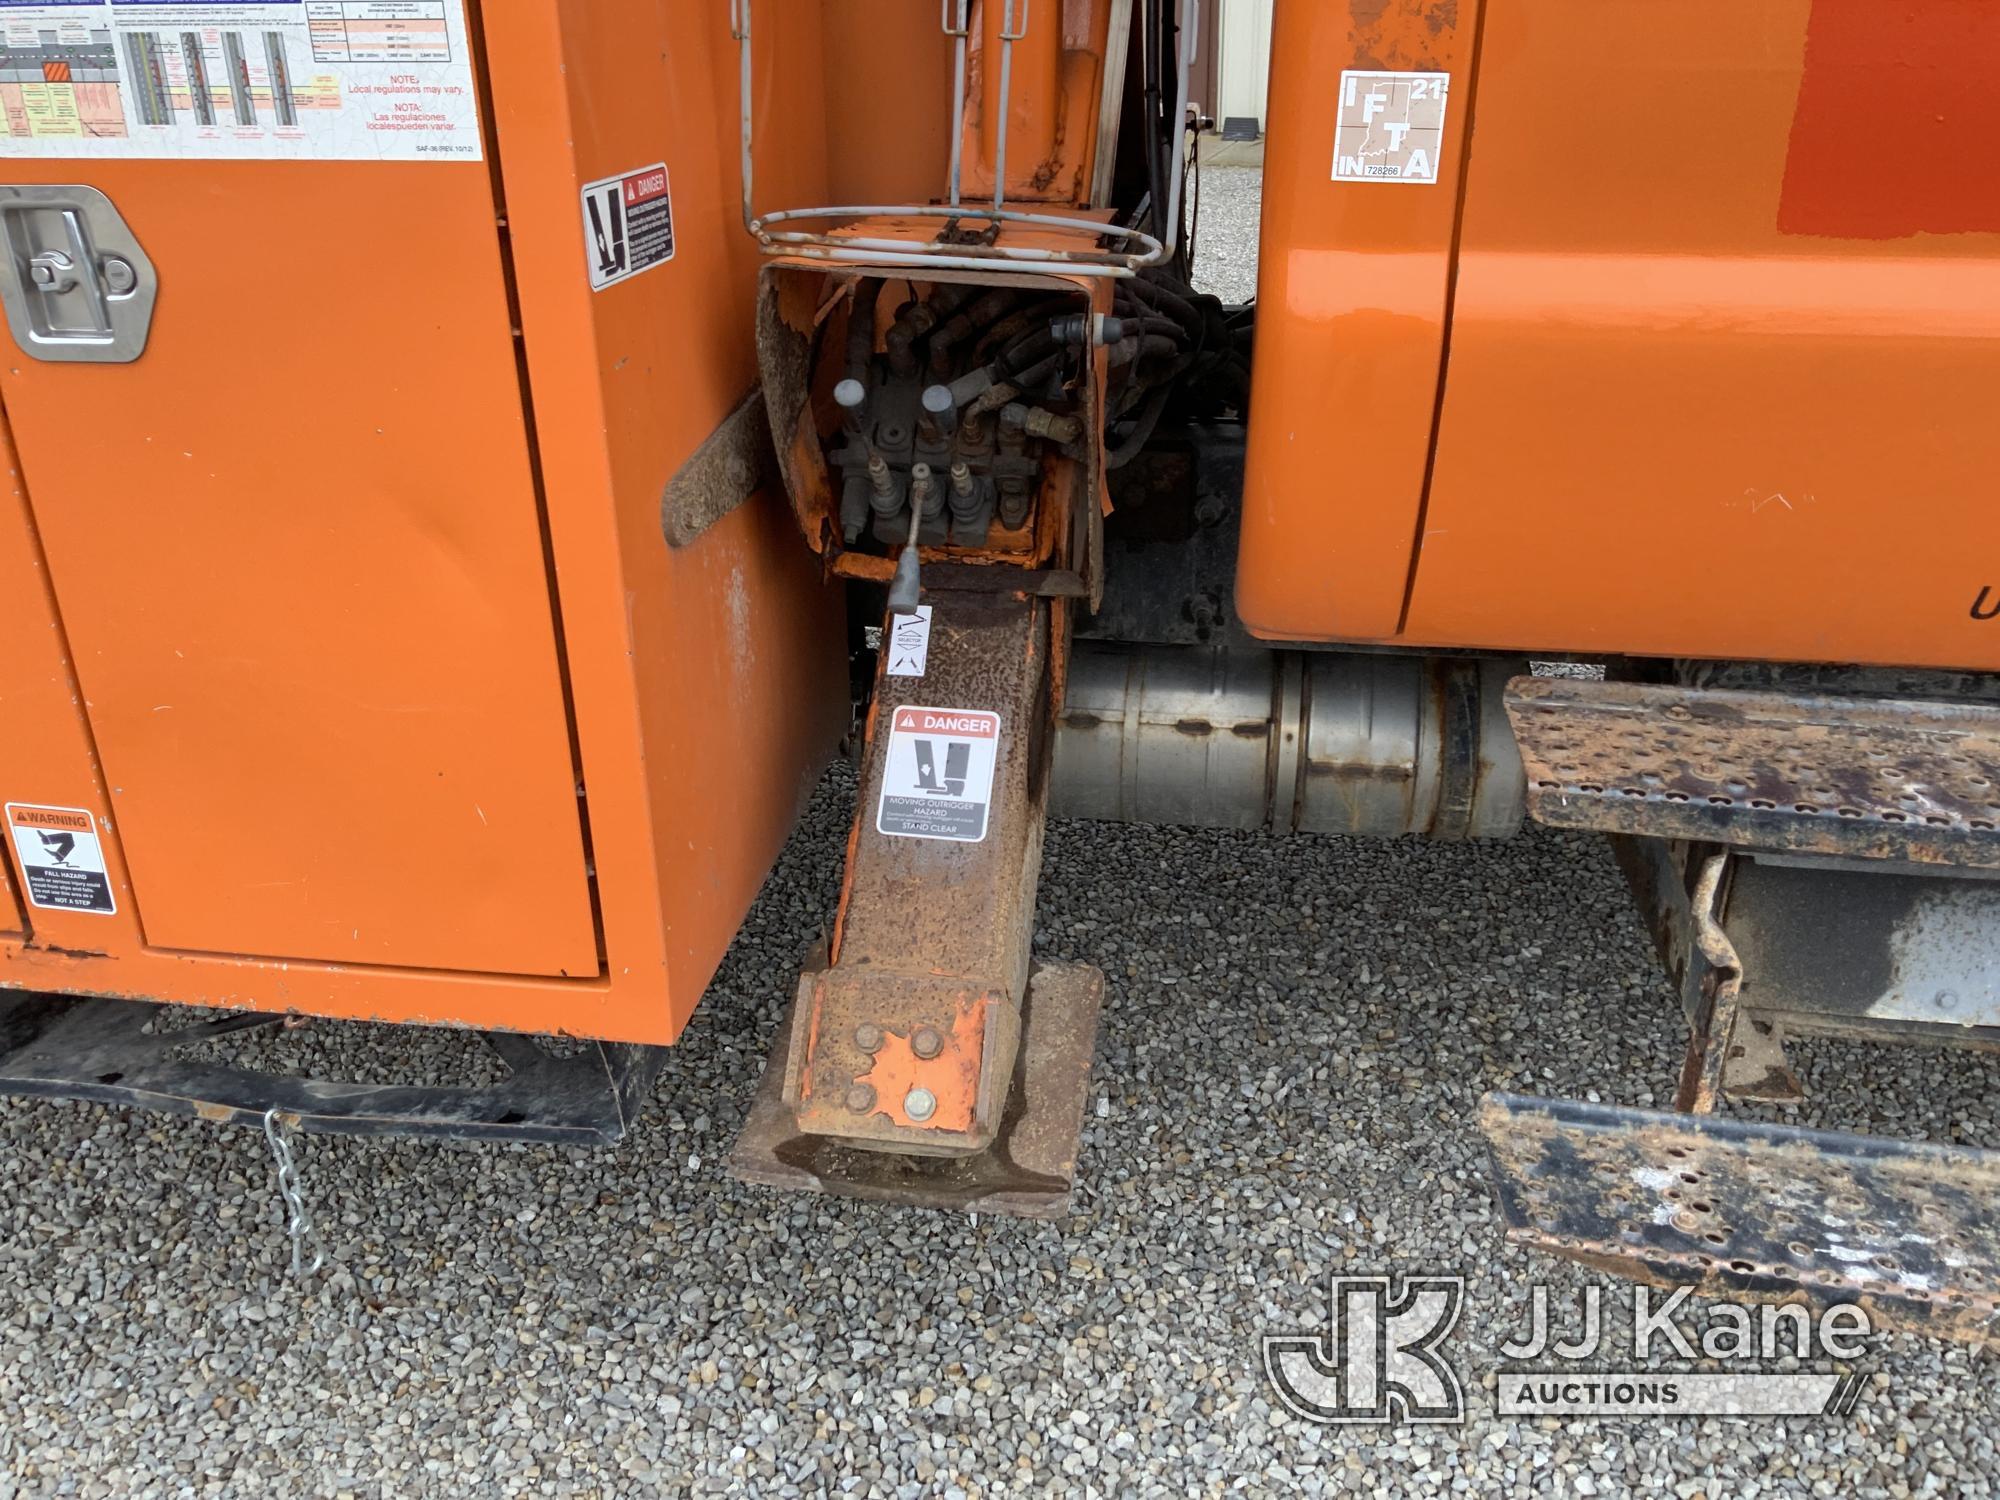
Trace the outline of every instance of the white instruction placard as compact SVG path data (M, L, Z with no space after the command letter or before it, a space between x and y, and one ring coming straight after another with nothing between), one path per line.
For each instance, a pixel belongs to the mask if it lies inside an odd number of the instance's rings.
M892 676L922 677L926 672L933 606L920 604L912 614L896 614L891 617L882 648L886 656L885 674Z
M0 0L0 156L79 159L478 160L482 157L478 105L463 0Z
M992 711L901 706L893 708L877 816L877 831L885 835L978 843L986 837L1002 720Z
M8 803L5 807L7 825L23 877L23 888L30 904L43 909L115 914L115 904L95 819L88 810L37 805Z

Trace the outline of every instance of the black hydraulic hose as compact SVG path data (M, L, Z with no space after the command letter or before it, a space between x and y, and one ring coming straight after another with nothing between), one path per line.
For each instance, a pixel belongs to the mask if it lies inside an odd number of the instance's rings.
M996 369L1008 374L1033 364L1056 347L1056 341L1050 329L1045 325L1020 336L1005 346L997 358L991 362Z
M1145 333L1158 334L1171 338L1178 342L1189 342L1195 335L1177 319L1159 314L1146 314L1135 318L1128 318L1125 323L1128 330L1134 327Z
M952 382L949 388L952 403L960 408L970 404L974 413L1000 409L1039 381L1047 378L1057 367L1063 356L1061 350L1048 355L1035 364L1011 376L1000 370L997 363L978 368Z
M1145 360L1162 356L1175 357L1184 353L1175 340L1154 334L1139 335L1135 334L1110 347L1109 364L1114 368L1125 365L1135 365Z
M1150 278L1134 278L1121 286L1120 291L1129 290L1135 300L1151 304L1161 312L1174 317L1192 332L1200 330L1205 321L1202 311L1192 300Z
M1132 433L1115 448L1108 451L1106 458L1106 470L1114 470L1122 467L1138 455L1154 432L1171 394L1171 386L1163 384L1153 391L1138 418Z
M982 335L975 346L974 359L977 364L987 362L991 348L996 344L1004 346L1038 325L1045 324L1049 318L1073 306L1075 299L1067 294L1039 300L993 323Z
M876 310L881 284L879 279L864 277L856 286L850 309L847 340L847 377L868 385L869 367L874 351Z
M1017 299L1018 291L1009 287L998 287L987 291L958 311L932 333L928 346L931 368L939 377L949 373L951 350L975 329L983 329L1007 313Z

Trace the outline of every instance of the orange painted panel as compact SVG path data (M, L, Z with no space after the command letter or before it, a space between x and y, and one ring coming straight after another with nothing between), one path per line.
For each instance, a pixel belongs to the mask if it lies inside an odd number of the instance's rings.
M75 973L89 954L119 955L114 959L87 961L119 964L143 949L135 901L105 789L96 768L82 693L78 689L24 488L11 430L0 412L0 643L0 724L0 800L89 810L99 823L116 911L112 913L35 908L22 930L33 935L26 941L0 940L0 984L32 984L42 955L49 955L60 972Z
M650 996L669 1035L685 1025L848 721L843 594L823 580L779 490L762 490L686 547L669 548L661 532L662 487L757 383L752 295L760 256L740 224L736 124L737 52L725 5L659 7L638 31L630 8L540 4L487 13L502 168L553 538L563 577L564 614L612 978ZM784 26L764 23L776 5L758 9L758 199L765 206L826 202L822 41L814 8L786 9ZM674 260L595 294L587 286L578 186L663 159L669 168L677 233Z
M19 900L15 892L11 867L12 855L0 849L0 933L17 934L26 931L26 920Z
M758 257L738 221L734 118L734 55L724 7L585 8L525 0L484 16L499 174L481 176L484 241L431 237L421 270L442 292L420 313L405 303L404 347L450 336L467 363L437 365L406 384L381 329L363 313L334 328L316 307L303 318L335 370L358 382L338 333L368 334L375 386L414 389L447 410L469 398L441 378L505 385L527 366L605 957L589 978L173 950L148 943L152 886L126 865L124 796L99 771L84 687L94 668L79 647L74 671L27 498L16 481L0 494L0 789L33 784L32 799L91 810L104 832L117 913L37 912L33 937L0 936L0 985L277 1011L668 1043L686 1022L847 722L843 597L824 583L779 494L760 493L682 549L665 544L660 511L664 483L755 383L752 300ZM674 259L599 294L589 292L578 190L583 183L665 161L674 201ZM324 256L363 257L402 243L379 221L460 203L452 167L340 168L221 163L190 191L233 198L233 178L248 172L300 222L283 171L305 184L382 180L381 205L355 207L343 222L362 229ZM771 98L809 111L772 107L770 186L780 201L824 201L818 36L805 24L768 29ZM458 316L483 287L488 254L513 271L524 340L510 340L507 313L473 328ZM533 585L478 611L480 629L503 634L549 615L548 573L537 568ZM515 449L519 390L510 417L439 461L496 463ZM161 296L190 298L177 316L199 319L216 295L182 275ZM405 701L415 717L464 691L446 680ZM506 534L516 514L496 488L478 522ZM410 442L395 431L368 435L342 461L369 474L369 442ZM542 908L525 898L492 921L526 928ZM290 688L244 667L251 700ZM503 742L540 722L513 713L493 736ZM310 452L269 420L272 451ZM425 200L395 186L400 172L440 191ZM455 528L433 539L438 549L482 545ZM432 920L456 921L455 909L428 895ZM564 777L565 811L576 822L576 784ZM306 577L298 586L309 601L330 582ZM159 239L135 221L141 239L162 262ZM533 656L523 658L524 693L535 685ZM480 603L456 580L449 601ZM343 274L340 288L366 287L370 278ZM265 306L262 268L250 283Z
M158 269L162 289L147 351L129 365L50 364L10 350L0 377L38 529L148 941L158 947L359 963L548 974L594 974L598 957L543 548L488 169L483 163L14 162L14 180L60 182L84 175L113 199ZM9 798L50 800L40 785L8 785Z
M1485 22L1445 397L1406 638L1443 645L2000 668L2000 623L1974 617L1982 588L2000 593L2000 426L1992 419L2000 387L2000 116L1991 81L2000 69L2000 24L1979 0L1854 5L1844 0L1684 0L1676 5L1523 0L1490 8Z
M1344 0L1321 4L1281 3L1275 11L1265 166L1258 316L1237 598L1242 621L1258 636L1304 639L1389 637L1398 627L1422 499L1437 400L1464 129L1472 106L1472 53L1479 6L1455 0ZM1450 74L1435 182L1333 181L1341 76L1346 69Z

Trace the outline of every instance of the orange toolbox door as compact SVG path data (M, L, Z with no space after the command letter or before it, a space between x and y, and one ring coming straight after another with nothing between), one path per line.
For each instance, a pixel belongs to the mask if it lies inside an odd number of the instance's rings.
M70 39L68 97L1 84L0 183L89 185L107 195L158 275L158 297L142 354L130 363L53 361L10 347L0 382L148 944L169 949L503 973L595 975L598 950L551 590L473 60L459 0L443 0L434 24L334 35L275 6L213 8L281 16L222 33L205 22L169 33L133 31L117 14ZM15 201L1 204L16 268L55 221L26 222ZM64 139L68 111L82 115L96 137ZM42 796L25 784L3 789L11 801Z

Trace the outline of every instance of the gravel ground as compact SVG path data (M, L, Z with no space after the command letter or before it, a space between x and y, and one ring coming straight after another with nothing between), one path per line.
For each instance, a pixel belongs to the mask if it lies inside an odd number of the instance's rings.
M1455 1347L1475 1372L1522 1323L1526 1279L1579 1280L1501 1242L1467 1112L1494 1086L1649 1102L1667 1094L1679 1047L1672 1006L1601 844L1535 830L1504 846L1456 847L1060 824L1051 829L1038 939L1045 955L1094 959L1110 976L1076 1214L1057 1225L902 1211L741 1187L721 1170L807 940L833 911L853 785L837 772L816 799L634 1134L613 1152L306 1138L298 1154L337 1269L302 1288L287 1280L266 1152L258 1134L86 1106L0 1105L0 1495L634 1494L667 1491L893 1495L1339 1493L1784 1495L1986 1493L1996 1469L1991 1432L2000 1375L1992 1358L1898 1337L1876 1358L1877 1381L1849 1421L1503 1423L1475 1380L1465 1427L1394 1430L1313 1427L1274 1410L1256 1365L1259 1334L1317 1325L1328 1270L1458 1270L1471 1279ZM1805 1057L1817 1117L2000 1144L1980 1067L1954 1055L1854 1051ZM321 1062L396 1077L405 1034L337 1028L286 1039ZM432 1034L416 1052L419 1073L450 1073L467 1040Z
M1201 169L1197 202L1194 278L1196 289L1216 295L1228 303L1246 302L1255 297L1262 173L1258 168L1205 166Z

